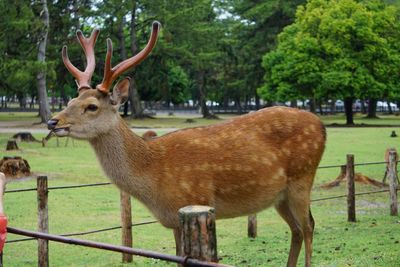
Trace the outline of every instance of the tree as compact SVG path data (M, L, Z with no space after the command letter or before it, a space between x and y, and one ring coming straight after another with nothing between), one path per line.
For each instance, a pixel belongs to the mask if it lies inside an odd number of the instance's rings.
M262 1L247 0L243 1L233 1L232 4L228 1L228 10L237 17L238 23L234 26L232 30L236 40L234 45L240 70L237 71L238 75L235 79L239 82L241 92L245 92L255 98L257 108L259 108L259 96L257 92L257 88L261 87L263 83L264 70L262 66L262 59L263 55L275 47L277 34L280 33L285 26L293 22L297 6L305 2L305 0L292 0L288 1L284 0Z
M2 18L0 21L0 52L0 91L1 95L12 96L16 95L20 101L21 108L25 106L26 99L26 95L29 94L34 97L37 93L37 89L35 86L35 78L39 65L36 58L37 54L36 46L38 38L38 34L41 24L36 14L36 8L32 3L28 3L21 1L2 1L0 4L0 14Z
M346 124L353 124L352 103L357 98L375 100L386 95L398 95L400 66L400 26L396 8L374 0L368 1L340 0L331 1L319 0L310 0L306 6L300 6L297 11L295 22L289 26L280 34L277 48L264 56L263 66L266 70L265 83L259 91L265 98L284 99L297 99L301 98L314 99L345 99Z
M50 119L51 115L47 96L46 75L46 51L47 39L49 28L49 14L47 6L47 0L42 0L42 10L41 14L43 25L41 32L41 37L39 41L38 50L38 62L41 63L39 71L36 77L37 79L38 94L39 108L39 114L42 123L46 123Z

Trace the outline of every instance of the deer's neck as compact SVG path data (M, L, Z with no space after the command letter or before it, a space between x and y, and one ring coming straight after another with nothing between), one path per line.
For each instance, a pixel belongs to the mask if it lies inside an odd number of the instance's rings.
M129 193L143 202L151 201L153 181L146 174L146 166L151 163L152 154L143 139L134 134L121 118L116 126L112 130L107 133L90 140L89 141L96 153L98 159L106 175L121 189Z

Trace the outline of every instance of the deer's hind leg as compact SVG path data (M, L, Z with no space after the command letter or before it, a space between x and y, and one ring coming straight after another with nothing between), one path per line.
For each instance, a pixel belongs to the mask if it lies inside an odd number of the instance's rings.
M296 220L289 207L287 199L283 199L278 203L274 206L280 215L286 222L289 226L291 231L291 244L287 264L288 267L295 267L297 263L298 258L301 248L303 240L303 235L302 230Z
M287 266L296 266L299 253L301 249L302 243L304 240L305 248L305 266L307 267L311 266L312 246L314 225L314 221L310 209L310 192L311 188L307 188L299 182L298 186L295 184L288 187L284 198L276 204L276 209L282 217L288 224L291 230L292 234L291 246Z

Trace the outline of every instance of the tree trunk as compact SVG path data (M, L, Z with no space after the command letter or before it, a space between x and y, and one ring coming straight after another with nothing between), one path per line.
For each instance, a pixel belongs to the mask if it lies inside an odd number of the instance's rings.
M243 112L243 110L241 104L240 98L241 97L237 96L235 98L235 104L237 111L238 114L242 114Z
M354 125L353 114L353 98L349 97L344 99L344 104L346 119L346 124L349 125Z
M131 113L131 117L136 118L143 118L144 116L143 112L143 108L141 105L140 96L138 92L134 78L135 77L131 77L131 80L129 90L129 100L131 104L132 111ZM130 31L131 45L131 49L132 55L135 55L138 49L137 48L136 27L136 10L137 6L136 4L136 0L132 0L132 11L131 18Z
M125 45L124 24L126 23L125 19L124 14L119 14L119 18L118 19L119 21L117 35L119 45L119 49L121 58L121 60L125 60L127 57L127 52L125 46ZM123 111L123 115L124 117L128 116L128 112L129 102L128 100L124 105Z
M315 100L313 99L311 99L309 100L310 112L315 113L316 111Z
M130 86L129 90L130 90L129 94L131 95L131 102L132 114L131 116L135 118L141 118L145 117L145 114L143 114L143 109L141 104L140 97L137 90L136 83L134 79L131 79Z
M45 59L47 39L49 27L49 14L47 6L47 0L42 0L43 9L41 13L42 21L44 25L39 43L38 56L38 60L41 64L41 67L37 75L38 100L39 104L39 113L42 123L46 123L51 116L48 100L46 86L46 72L44 67L45 65Z
M324 113L322 104L322 100L319 100L317 103L319 109L320 115L324 115Z
M210 112L208 108L206 103L207 99L206 98L205 86L206 82L205 73L204 69L199 71L198 82L198 86L200 101L201 112L203 116L203 118L212 119L218 118L215 115Z
M361 112L362 114L366 114L367 112L367 108L365 104L365 101L363 100L361 100Z
M336 100L334 99L332 99L330 105L330 113L332 114L336 114Z
M255 90L255 102L256 108L255 106L256 110L257 110L261 108L260 105L260 97L257 92L257 90Z
M368 111L367 118L377 118L376 112L377 104L377 99L373 98L370 98L369 100Z
M388 108L388 112L389 114L393 114L393 112L392 108L390 104L390 101L387 101Z

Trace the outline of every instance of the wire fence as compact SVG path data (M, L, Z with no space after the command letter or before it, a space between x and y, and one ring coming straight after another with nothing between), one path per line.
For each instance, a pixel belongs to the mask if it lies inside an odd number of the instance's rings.
M60 190L82 188L88 187L105 186L113 184L109 182L102 182L100 183L82 184L74 185L58 186L48 187L48 191L56 190ZM59 235L64 237L73 236L80 236L114 230L121 229L123 226L113 226L115 227L110 227L99 229L82 232L61 234ZM317 202L335 199L346 198L347 194L332 196L314 199L311 200L311 202ZM37 187L33 188L28 188L20 189L6 190L5 193L16 193L33 191L37 191ZM376 162L355 163L354 166L361 166L376 165L387 164L390 162L384 161ZM389 192L389 189L384 189L375 191L355 193L356 196L375 194L380 193ZM154 220L150 221L135 223L130 226L134 227L144 225L157 223L158 221ZM21 239L10 240L5 243L15 243L19 242L35 240L35 238L25 238ZM342 164L340 165L335 165L319 166L318 169L340 168L346 164ZM395 162L398 163L399 161Z
M120 229L122 229L122 226L114 226L101 229L87 231L83 232L69 233L57 235L54 235L8 227L10 233L31 236L28 238L9 240L6 243L10 244L40 239L41 235L45 239L63 243L76 244L91 247L121 252L129 254L142 256L174 262L188 266L224 266L222 265L194 260L190 263L192 259L170 255L149 251L145 251L138 249L101 243L94 244L95 242L85 240L73 239L68 237L75 236L81 236ZM111 185L110 181L109 182L96 183L73 185L46 187L46 192L54 190L62 190ZM343 194L341 195L324 197L310 200L312 202L317 202L343 198L348 198L349 194ZM390 161L383 161L379 162L353 163L352 164L353 171L355 166L362 166L386 164L390 165ZM366 195L390 192L390 189L381 189L383 190L378 190L366 192L353 193L354 196ZM8 190L4 193L17 193L35 191L39 192L38 188L23 188L19 189ZM338 165L333 165L321 166L317 169L342 168L347 165L343 164ZM154 220L131 224L132 227L157 223L158 222ZM394 161L397 166L398 161Z
M334 199L345 198L349 195L346 194L341 195L335 196L321 198L317 199L312 199L311 202L316 202L321 201ZM383 189L385 190L380 190L367 192L355 193L354 195L356 196L365 195L381 193L385 192L389 192L389 189Z
M60 186L48 187L48 191L55 190L71 189L78 188L90 187L101 186L110 185L113 183L107 182L101 182L103 183L98 183L82 184L74 185ZM36 186L35 188L16 189L10 190L6 190L5 193L16 193L33 191L37 191L37 190ZM376 162L356 163L354 165L355 167L358 166L379 165L382 164L387 164L390 162L384 161L379 161L381 162ZM319 166L318 169L341 168L339 167L345 166L345 164L341 164L339 165L335 165ZM400 162L400 161L397 161L397 163Z

